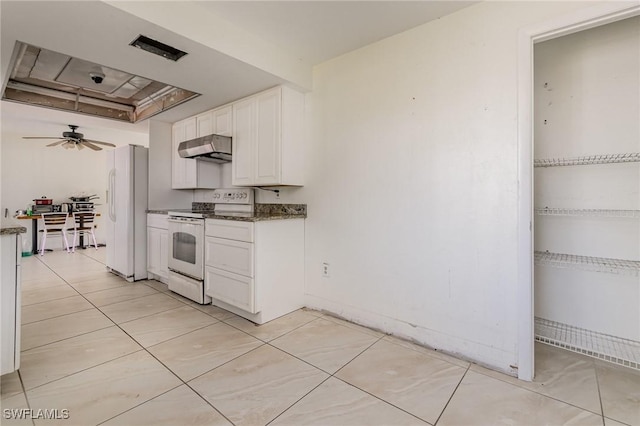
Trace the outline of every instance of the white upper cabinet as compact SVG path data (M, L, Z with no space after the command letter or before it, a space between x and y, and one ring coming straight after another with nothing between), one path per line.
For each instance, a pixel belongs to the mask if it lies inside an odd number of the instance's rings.
M232 136L232 109L231 105L223 107L200 114L195 117L197 131L196 133L198 137L214 134L226 136Z
M232 105L227 105L229 106L222 107L212 111L213 127L213 133L224 136L232 137Z
M233 103L233 137L232 184L238 186L303 185L303 163L304 133L303 129L304 111L304 95L289 88L280 86Z
M172 189L210 189L219 188L221 184L220 165L212 162L181 158L178 153L178 146L180 142L198 137L214 134L218 134L231 137L232 117L232 106L226 106L177 122L173 125L172 184Z
M188 189L196 187L197 181L197 167L196 160L183 158L178 155L178 147L179 143L196 137L196 122L195 117L178 122L173 125L172 169L172 188L177 189Z

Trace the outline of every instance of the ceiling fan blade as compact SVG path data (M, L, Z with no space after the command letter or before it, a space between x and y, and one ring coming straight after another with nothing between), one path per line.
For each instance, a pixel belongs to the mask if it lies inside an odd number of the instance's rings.
M111 143L104 142L92 140L87 139L83 139L83 141L93 143L91 144L96 144L103 145L111 147L116 147L116 145Z
M86 139L84 140L78 144L79 149L80 148L84 145L93 150L96 151L102 150L102 148L93 144L94 143L87 141Z
M24 139L60 139L60 137L58 136L56 137L21 137Z
M57 141L46 145L48 147L50 147L58 145L68 141L66 139L62 139Z

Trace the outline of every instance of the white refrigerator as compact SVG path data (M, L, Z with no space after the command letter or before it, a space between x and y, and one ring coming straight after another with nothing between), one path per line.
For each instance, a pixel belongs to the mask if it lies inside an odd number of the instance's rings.
M146 214L148 202L148 148L135 145L128 145L113 149L107 152L108 185L106 196L107 203L106 226L106 265L110 271L123 277L131 282L147 278L146 227Z

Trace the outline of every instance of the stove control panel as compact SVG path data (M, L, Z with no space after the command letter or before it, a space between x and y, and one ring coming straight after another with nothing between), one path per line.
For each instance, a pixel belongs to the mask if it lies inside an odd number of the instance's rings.
M218 189L214 190L212 199L213 203L218 204L240 204L253 205L254 201L254 193L252 188L231 188L229 189Z

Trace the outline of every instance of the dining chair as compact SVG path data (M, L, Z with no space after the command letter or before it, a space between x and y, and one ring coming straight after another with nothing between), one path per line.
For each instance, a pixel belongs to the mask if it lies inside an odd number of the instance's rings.
M42 257L45 251L47 238L55 236L57 237L62 236L64 245L69 253L70 249L66 235L67 231L67 223L68 213L62 213L56 212L54 213L42 213L43 227L39 232L43 234L41 246L40 255Z
M78 240L78 236L80 235L84 236L88 234L92 237L95 249L97 250L98 248L94 232L95 226L95 222L94 224L96 214L93 210L89 212L73 212L73 226L74 224L73 233L73 252L75 252L76 245Z

